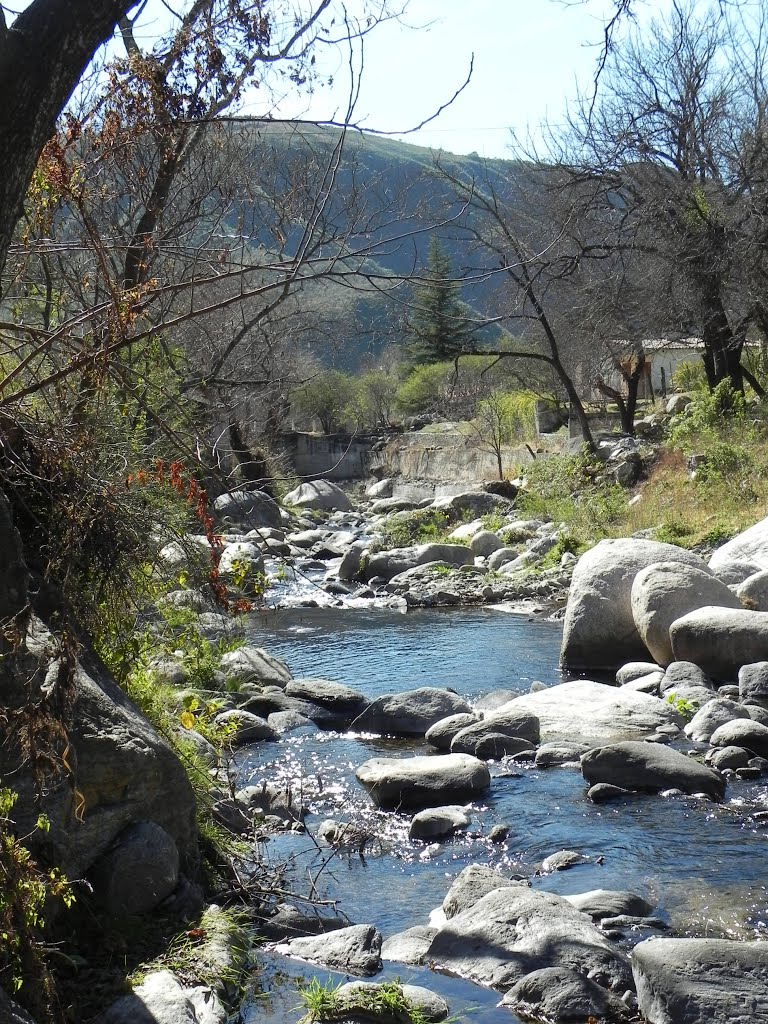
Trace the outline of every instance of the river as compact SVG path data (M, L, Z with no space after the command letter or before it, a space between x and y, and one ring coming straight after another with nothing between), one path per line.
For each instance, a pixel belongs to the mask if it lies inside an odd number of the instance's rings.
M352 923L374 923L386 937L416 924L427 924L430 912L440 905L452 880L464 866L478 861L530 876L534 886L565 895L595 889L629 889L649 899L676 934L743 937L768 936L768 827L749 812L768 808L768 791L763 783L731 782L722 806L688 797L633 796L617 804L595 805L586 799L586 786L576 766L543 770L531 765L491 765L493 779L490 794L474 807L468 832L429 846L408 840L409 815L374 810L354 776L355 768L372 756L401 756L427 752L426 743L311 731L250 749L241 762L241 782L283 779L300 789L311 810L305 824L312 833L326 817L351 821L371 834L362 856L355 851L339 856L304 835L275 836L260 852L264 858L291 861L290 878L297 890L336 900ZM348 684L370 697L427 685L450 687L471 701L500 688L526 693L534 682L551 685L562 680L558 667L561 625L488 609L412 612L404 614L380 610L293 609L251 616L248 640L286 659L295 677L321 677ZM452 1013L481 1024L517 1020L509 1011L495 1008L499 996L458 980L390 963L383 975L429 986L449 999ZM262 983L273 995L250 1004L245 1021L296 1022L298 998L284 979L329 974L273 955L264 959ZM583 853L587 862L570 870L542 876L534 874L543 857L564 848ZM497 823L510 827L507 841L494 845L487 836Z

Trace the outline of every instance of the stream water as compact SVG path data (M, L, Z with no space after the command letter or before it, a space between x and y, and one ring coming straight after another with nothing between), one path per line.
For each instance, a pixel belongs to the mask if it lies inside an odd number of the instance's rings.
M311 731L251 749L241 760L241 782L285 780L300 790L311 811L305 823L312 833L325 818L354 822L371 836L363 851L337 854L304 834L286 834L263 845L262 857L290 863L290 879L298 891L333 900L352 923L374 923L386 937L417 924L427 924L431 910L440 906L452 879L467 865L477 861L531 876L533 886L567 895L598 888L632 890L650 899L677 934L742 937L768 936L768 825L752 814L768 808L768 789L760 782L731 782L722 806L692 798L636 795L617 804L595 805L586 799L586 786L576 766L542 770L530 765L491 764L492 788L485 799L473 807L471 828L447 841L428 845L408 840L409 815L375 811L353 774L367 758L428 752L425 743ZM426 685L449 686L471 701L500 688L526 693L534 680L550 685L562 680L557 666L561 626L488 609L408 612L313 609L292 609L251 617L249 640L286 659L295 677L323 677L350 685L371 697ZM381 977L413 981L443 994L459 1018L484 1023L517 1020L509 1011L496 1008L499 996L459 980L390 963ZM247 1007L246 1021L296 1022L298 999L288 980L329 974L274 955L264 958L262 982L268 993ZM589 861L570 870L543 876L533 875L543 858L561 849L577 850ZM510 826L507 841L494 845L487 836L497 823Z

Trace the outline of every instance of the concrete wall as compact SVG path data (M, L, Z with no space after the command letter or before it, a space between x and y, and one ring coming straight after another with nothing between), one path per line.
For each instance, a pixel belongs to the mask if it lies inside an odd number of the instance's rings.
M404 434L389 443L384 450L375 454L371 467L379 477L398 477L410 481L438 485L438 493L458 493L473 484L498 479L498 469L495 454L480 447L477 438L441 431L432 432L425 429L417 432ZM526 447L506 449L503 453L502 462L505 477L515 476L520 466L532 459Z
M347 435L326 435L298 432L284 436L283 441L286 453L298 476L308 478L320 478L333 480L365 479L369 474L370 453L373 446L380 441L380 437L359 437L351 438Z

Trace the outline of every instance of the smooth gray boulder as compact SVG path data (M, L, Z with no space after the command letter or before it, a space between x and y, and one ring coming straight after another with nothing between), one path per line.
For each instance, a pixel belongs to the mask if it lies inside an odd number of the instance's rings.
M363 563L361 573L366 581L378 577L388 581L410 569L432 562L442 562L449 566L474 565L474 554L468 546L453 544L431 543L416 546L386 550L372 554Z
M576 851L568 850L560 850L544 858L540 866L539 871L544 874L567 870L580 864L585 863L586 859L583 855Z
M373 975L381 969L381 956L382 938L380 933L373 925L354 925L317 936L300 937L275 946L276 952L321 964L328 969L355 975Z
M284 498L285 504L299 508L315 510L337 511L350 511L354 508L348 497L341 488L327 480L316 480L301 483L298 487L286 494Z
M40 812L39 791L28 767L29 755L18 744L20 730L7 730L0 748L0 773L19 795L12 813L17 834L30 837L29 844L35 853L40 841L47 863L55 863L68 878L82 878L127 828L142 822L154 823L168 834L178 850L184 870L195 870L197 855L194 794L181 761L109 675L105 667L84 649L81 653L83 663L75 665L72 686L71 726L67 737L76 754L76 779L63 771L47 788L43 808L50 822L50 831L34 833ZM25 650L0 659L4 711L10 712L42 696L43 688L58 676L62 666L58 656L59 643L37 618L30 620ZM135 883L141 885L141 867L137 860Z
M678 562L658 562L638 571L631 588L631 600L632 614L638 633L654 660L661 666L666 666L675 660L669 634L670 624L689 612L705 606L718 606L732 608L742 608L740 601L730 589L707 570Z
M511 547L505 546L497 549L488 557L488 568L492 570L497 570L516 559L520 553L519 549Z
M702 793L715 800L721 800L725 791L725 779L718 773L700 764L684 754L661 744L630 741L624 741L596 748L583 755L581 762L582 775L589 784L606 783L637 791L656 792L667 789L676 788L687 794L697 794Z
M503 542L499 538L496 534L488 530L480 530L472 536L469 543L470 548L475 556L488 557L496 551L504 546Z
M768 757L768 726L748 718L739 718L730 721L718 727L710 738L710 743L715 747L738 746L750 750L759 757Z
M320 678L302 678L290 680L286 685L285 692L287 696L311 702L322 706L334 711L345 713L357 713L367 706L369 701L363 694L344 684Z
M661 727L672 724L682 725L682 718L671 705L655 696L588 680L574 680L517 697L502 707L501 711L524 709L539 718L541 735L544 740L571 739L578 737L579 741L604 741L609 739L640 738L653 734Z
M490 785L490 774L486 765L478 759L466 754L447 754L401 758L372 758L357 769L356 776L377 806L389 809L418 809L469 800L487 791Z
M471 714L472 710L467 701L451 691L434 687L421 687L416 689L383 696L371 702L355 719L356 730L399 736L424 736L430 727L450 716L458 714Z
M543 744L537 749L535 763L537 767L542 768L558 767L568 764L579 764L581 756L590 748L588 744L564 741Z
M369 485L365 491L365 496L373 498L383 498L392 496L394 485L392 478L385 478Z
M673 622L670 628L672 647L676 659L692 661L716 679L735 680L741 666L768 659L768 613L711 606L707 606L687 614Z
M213 721L216 726L228 728L227 742L233 745L237 745L263 741L272 741L277 739L278 735L265 719L248 711L237 709L231 709L217 713Z
M240 686L249 683L277 685L283 687L293 677L285 662L261 648L246 645L226 653L220 659L220 669L225 676L228 685L236 684Z
M413 840L429 841L433 839L446 837L461 829L466 828L471 822L471 817L465 808L459 805L445 806L425 809L416 813L412 818L409 829L409 838Z
M752 752L739 746L726 746L719 748L712 748L705 756L706 763L720 771L727 769L736 770L747 766L754 756Z
M381 955L382 960L399 962L405 964L418 965L422 963L427 950L437 930L435 927L418 925L385 939L382 945Z
M603 540L581 556L574 569L566 612L561 653L561 664L575 670L596 669L614 671L628 661L648 660L648 652L636 628L632 613L631 596L632 585L637 574L649 565L661 562L679 562L705 570L705 564L697 555L676 546L648 540L622 539L618 540Z
M752 566L752 573L768 569L768 518L765 518L719 547L712 555L709 561L709 568L718 576L735 563L740 563L745 566ZM739 580L727 579L727 583L742 582L750 574L746 572Z
M517 736L511 736L504 733L490 731L468 741L465 737L458 745L455 740L450 749L454 752L467 752L483 760L499 760L503 758L519 755L520 759L531 760L535 757L535 745L529 741Z
M501 1005L510 1009L523 1018L545 1021L549 1024L583 1024L588 1020L615 1022L631 1020L633 1014L621 999L579 972L563 967L550 967L531 972L514 985L503 997Z
M459 713L439 720L427 730L425 737L426 741L437 749L445 751L450 751L451 742L457 733L468 726L478 721L477 716L469 713Z
M753 573L736 586L736 594L744 607L753 610L767 612L768 608L768 569L764 569Z
M494 713L481 721L472 723L459 731L453 738L450 750L455 753L475 753L478 745L492 735L503 736L521 741L516 750L533 749L540 737L540 727L538 718L530 712L513 707L506 711ZM516 752L511 745L506 753Z
M749 712L736 702L725 698L713 698L699 708L691 720L684 727L685 734L696 742L709 742L712 736L719 727L732 720L738 718L749 719Z
M146 914L172 893L179 881L179 852L174 841L163 828L153 822L141 822L130 826L117 836L112 846L92 867L89 876L96 901L108 915L115 917Z
M768 698L768 661L761 661L755 663L743 665L740 669L738 675L739 693L740 699L753 698Z
M512 509L511 501L495 494L484 491L469 491L451 496L441 496L435 499L430 507L445 511L457 519L463 517L479 517L495 511L505 512Z
M661 694L665 695L670 691L690 686L710 688L715 696L715 687L708 675L696 664L683 660L677 660L668 665L663 675L660 685Z
M512 886L528 885L527 881L505 877L489 865L473 864L464 868L453 881L442 903L442 909L447 920L472 907L484 896L497 889Z
M628 961L590 921L560 896L519 886L507 886L488 893L468 909L449 919L434 937L427 953L427 960L434 963L438 969L453 972L464 978L505 991L535 970L550 967L566 967L589 976L599 984L622 993L631 986L631 974Z
M767 612L768 608L768 569L764 569L750 575L736 587L736 594L744 607L753 610Z
M244 527L250 530L265 527L279 528L282 524L280 506L264 491L242 489L229 492L216 498L213 504L214 511L218 519L224 522Z
M623 915L627 915L644 917L649 915L653 909L653 905L642 897L627 890L615 890L597 889L578 894L568 895L564 897L567 901L579 911L588 915L594 920L601 920L605 918L613 918Z
M650 1024L750 1024L768 1021L768 943L757 941L745 942L721 939L681 938L655 938L639 943L633 950L632 963L640 1014Z
M150 972L133 991L119 999L97 1018L96 1024L226 1024L227 1014L216 993L210 989L202 987L187 990L171 972L164 970Z
M616 683L620 686L628 684L637 679L646 677L659 671L659 667L655 662L641 661L627 662L619 668L616 673Z

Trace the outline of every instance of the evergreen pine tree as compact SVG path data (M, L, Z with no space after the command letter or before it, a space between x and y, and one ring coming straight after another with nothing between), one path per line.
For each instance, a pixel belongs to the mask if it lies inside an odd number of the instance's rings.
M458 353L472 351L472 325L468 322L469 308L460 300L460 286L452 277L450 261L440 241L436 236L432 235L423 280L413 287L411 311L407 321L408 333L407 347L412 360L416 365L452 360Z

